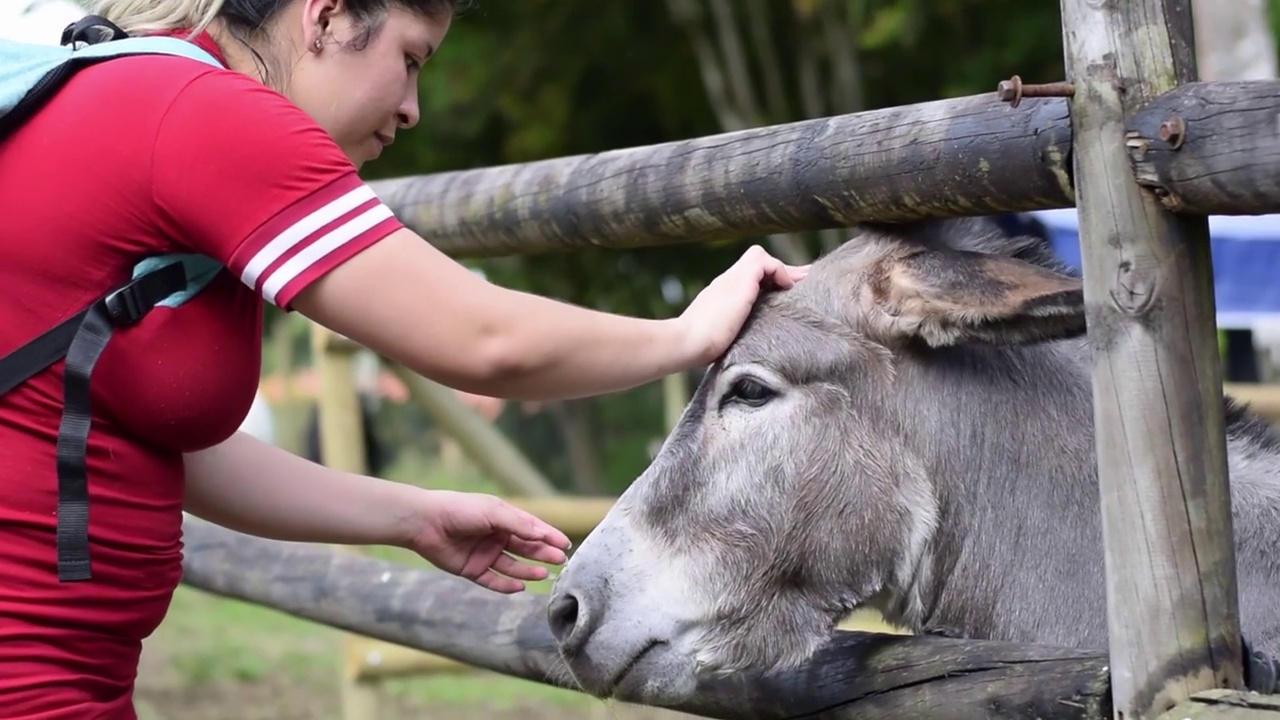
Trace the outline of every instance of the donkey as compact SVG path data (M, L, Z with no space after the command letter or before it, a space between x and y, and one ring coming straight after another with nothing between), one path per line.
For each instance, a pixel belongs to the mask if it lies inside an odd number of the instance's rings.
M679 702L692 692L698 674L746 669L767 672L800 664L829 639L836 623L857 607L876 607L896 625L921 633L1107 650L1104 559L1094 451L1091 376L1081 281L1040 238L1007 236L985 217L871 227L815 263L808 277L789 290L766 293L730 350L708 370L662 450L565 565L548 604L548 621L561 653L585 691L604 696L620 692L656 703ZM1224 397L1243 636L1257 650L1280 653L1280 439L1261 418Z

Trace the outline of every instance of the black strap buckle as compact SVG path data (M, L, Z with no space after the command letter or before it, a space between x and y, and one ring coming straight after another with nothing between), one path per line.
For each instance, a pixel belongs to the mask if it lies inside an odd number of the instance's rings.
M185 269L181 263L174 263L130 282L103 297L104 309L113 326L120 328L131 326L140 320L160 301L184 287L187 281Z
M148 310L141 289L141 285L137 283L131 283L103 297L103 302L107 316L116 327L125 327L133 325L143 317Z
M61 45L66 46L81 43L90 45L127 38L127 33L122 29L104 17L91 14L67 25L62 32L60 40Z

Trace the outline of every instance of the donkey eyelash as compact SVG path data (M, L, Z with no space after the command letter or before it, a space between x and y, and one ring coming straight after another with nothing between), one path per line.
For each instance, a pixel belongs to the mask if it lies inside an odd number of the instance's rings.
M733 403L756 407L761 406L776 397L778 392L767 383L756 377L744 374L733 379L726 391L722 396L719 404L721 408Z

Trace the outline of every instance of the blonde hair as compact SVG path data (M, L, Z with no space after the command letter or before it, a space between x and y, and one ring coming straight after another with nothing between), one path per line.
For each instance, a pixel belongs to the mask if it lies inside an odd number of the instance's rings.
M192 35L198 34L208 28L221 10L225 0L92 0L92 11L108 19L130 35L141 35L174 30L191 30Z

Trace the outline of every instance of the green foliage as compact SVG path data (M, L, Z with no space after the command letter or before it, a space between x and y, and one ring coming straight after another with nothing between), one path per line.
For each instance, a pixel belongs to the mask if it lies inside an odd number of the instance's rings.
M1267 5L1268 15L1270 23L1270 27L1274 37L1280 38L1280 0L1267 0Z
M521 0L517 2L484 2L456 19L446 41L421 76L422 121L365 173L370 177L400 176L487 166L642 145L717 133L723 130L693 46L696 35L709 40L726 68L723 29L708 0L692 0L692 22L676 23L670 14L675 1L604 3L593 0ZM764 98L764 69L774 57L785 101L763 114L771 123L802 119L802 73L814 72L825 108L839 107L836 55L855 60L860 107L876 108L993 91L998 81L1016 73L1031 83L1063 78L1062 41L1058 3L1024 0L736 0L730 5L755 92ZM625 250L590 249L532 257L500 258L473 263L497 283L612 312L659 317L676 315L699 289L737 257L751 237L732 242ZM646 443L663 432L660 389L651 387L596 400L597 436L610 486L619 490L644 468ZM559 484L567 473L557 435L547 418L530 421L511 408L500 422ZM764 8L769 46L762 52L759 26L750 26L751 8ZM1273 24L1280 31L1280 0L1268 0ZM663 297L663 283L679 287L673 297ZM305 358L305 335L297 336L295 346ZM818 58L817 70L805 70L805 58ZM776 118L778 106L790 115Z

